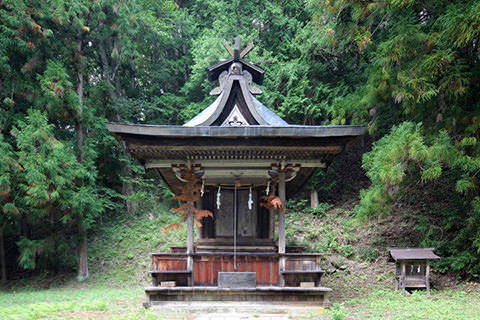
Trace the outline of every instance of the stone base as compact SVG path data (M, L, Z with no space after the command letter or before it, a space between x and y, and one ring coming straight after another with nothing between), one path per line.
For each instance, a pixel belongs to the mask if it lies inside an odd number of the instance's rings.
M308 288L294 287L267 287L245 288L230 288L208 287L149 287L145 289L148 303L152 305L161 304L170 301L182 301L186 302L195 301L244 301L267 302L283 302L296 303L300 304L305 303L310 306L318 306L325 307L329 306L329 295L332 289L323 287Z

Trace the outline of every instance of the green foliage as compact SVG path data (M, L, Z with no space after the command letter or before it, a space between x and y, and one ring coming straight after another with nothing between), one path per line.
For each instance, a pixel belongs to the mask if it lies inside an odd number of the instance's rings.
M409 122L404 122L374 144L371 152L364 154L363 164L368 176L372 182L372 186L367 190L362 190L360 203L356 210L360 216L378 215L387 214L395 201L400 197L412 192L417 192L418 184L441 178L444 170L449 170L457 175L450 179L455 180L455 187L446 192L445 196L452 198L448 193L459 192L457 197L463 200L454 202L456 206L444 211L440 208L431 208L444 218L439 224L445 230L456 234L448 243L434 242L447 257L443 263L444 267L448 267L457 272L462 272L471 277L477 277L480 273L478 267L478 252L480 252L480 238L478 232L478 197L475 192L479 186L476 177L480 169L480 164L477 150L470 148L471 143L475 144L475 138L456 145L451 143L448 134L444 131L426 137L422 132L422 127ZM426 239L436 238L427 232ZM424 231L428 230L429 226L424 226ZM465 246L465 242L472 245Z
M330 210L333 206L334 205L327 203L319 203L316 208L314 208L308 207L303 210L306 213L321 217L321 216L325 216L329 209Z
M319 169L315 170L314 174L310 177L307 183L306 188L309 190L315 190L320 192L324 191L327 192L332 190L336 186L336 182L334 176L335 170L331 167L325 170Z
M357 255L361 262L362 261L371 262L376 260L380 254L378 249L377 248L367 247L360 247L357 252Z
M286 233L287 245L299 245L305 247L306 252L337 254L349 258L355 254L355 250L352 239L355 237L350 227L341 227L341 225L349 222L351 218L347 216L340 216L333 212L328 212L332 205L325 203L321 203L317 209L306 208L300 211L294 211L289 207L286 216Z
M298 201L291 199L287 201L286 207L291 210L293 211L297 211L298 212L303 210L307 206L308 200L304 199L298 200Z
M94 280L107 284L112 281L119 282L138 282L138 279L148 279L148 273L151 263L149 253L154 252L168 252L171 245L184 245L186 240L186 228L180 230L176 229L164 234L162 230L166 226L176 222L176 217L169 214L169 207L164 204L159 204L153 207L141 207L134 219L128 214L119 215L97 228L89 248L91 253L89 258Z
M35 269L35 263L37 252L41 250L42 247L40 241L33 241L26 238L22 238L16 243L19 247L21 253L19 259L19 265L25 269Z
M0 132L0 233L7 234L15 231L15 223L18 218L19 211L16 204L16 195L17 183L16 176L21 167L19 165L16 160L16 156L13 149L10 144L5 141L4 137Z
M33 239L24 236L17 242L20 252L19 265L28 269L35 269L37 257L43 257L50 261L50 266L55 265L59 260L59 256L67 259L69 248L66 237L65 230L74 227L75 223L79 223L87 227L91 226L98 215L103 211L102 200L98 197L95 186L96 172L90 157L94 157L96 153L89 153L86 147L85 162L78 162L75 155L72 151L74 147L65 142L61 142L54 137L54 126L49 124L45 115L38 111L30 110L26 118L26 122L20 122L18 128L13 128L12 133L16 139L17 147L17 167L22 168L14 173L19 182L16 197L22 206L22 213L28 217L29 221L36 221L36 231ZM18 210L10 203L10 211Z
M348 314L343 305L341 304L336 303L330 308L329 313L333 320L341 320L346 319L346 318Z
M228 56L222 45L222 38L230 42L239 34L245 43L252 41L256 48L246 57L266 70L261 101L293 124L368 124L370 132L378 138L371 152L364 156L364 168L373 185L363 192L357 210L362 217L387 214L394 203L426 184L441 181L448 174L453 186L449 187L459 209L449 207L457 216L442 213L439 224L451 238L451 246L439 242L452 269L474 275L480 242L478 229L480 212L479 182L480 162L479 47L480 1L461 2L396 0L386 1L264 1L254 0L235 2L220 0L163 1L135 0L127 2L97 1L61 1L17 0L0 4L0 206L0 229L22 241L22 265L30 267L37 258L36 268L45 267L44 257L51 257L50 265L71 265L74 244L83 237L77 229L97 230L99 221L110 220L126 207L131 215L136 203L153 210L159 200L169 197L166 187L150 196L159 178L135 165L105 128L105 121L169 124L181 124L203 109L213 99L207 95L214 84L206 79L205 68ZM308 189L331 190L335 185L330 168L326 172L319 170L309 182ZM289 203L290 208L312 216L323 217L330 208L305 209L306 203ZM339 242L325 230L326 238L313 246L323 250L337 248ZM34 241L41 241L44 248L33 255ZM292 230L290 242L299 241ZM308 230L311 239L317 231ZM63 255L62 262L52 261ZM441 241L432 237L424 241Z
M364 154L363 159L363 167L372 182L372 187L366 191L362 191L360 205L357 211L362 215L384 214L388 209L393 196L398 192L400 183L403 181L409 168L417 163L424 163L428 153L428 149L424 142L421 132L421 126L406 122L392 129L391 134L385 136L374 144L371 152Z
M348 258L352 256L353 256L354 252L355 254L353 246L349 244L341 244L337 249L339 253L343 256Z
M104 126L105 119L135 121L145 116L146 109L157 110L161 87L173 80L166 76L169 66L161 65L167 55L176 61L179 53L167 53L162 46L152 47L151 43L176 43L172 36L172 20L176 23L181 19L175 12L177 8L173 1L152 2L148 0L140 0L127 3L76 1L21 1L8 1L0 6L0 17L2 24L0 31L0 68L2 72L0 94L0 193L0 227L7 235L14 234L20 251L19 265L37 270L52 269L56 271L73 268L77 246L85 236L85 230L93 229L106 208L109 214L122 208L119 193L123 184L118 175L128 176L129 172L119 160L125 158ZM150 90L158 91L152 96ZM16 259L8 262L14 264Z

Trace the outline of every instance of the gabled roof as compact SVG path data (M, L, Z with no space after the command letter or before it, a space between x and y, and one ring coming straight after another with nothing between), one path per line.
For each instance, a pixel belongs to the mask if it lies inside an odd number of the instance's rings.
M264 105L257 99L253 95L248 89L247 85L243 79L237 79L228 79L224 86L223 90L215 101L196 116L183 125L186 126L210 126L214 125L221 126L226 126L224 121L228 119L236 107L242 113L243 117L247 119L248 123L243 125L281 126L289 126L289 124Z
M390 254L395 261L400 260L425 260L440 259L440 257L433 253L434 248L389 248Z
M227 50L232 53L232 57L207 68L209 79L211 81L218 80L219 86L213 89L210 94L219 96L216 100L199 114L183 125L186 126L248 126L252 125L269 126L288 126L289 124L260 102L253 96L263 93L260 89L254 86L253 83L261 84L263 80L264 71L258 67L248 62L241 58L253 47L253 43L240 54L240 39L237 37L234 50L227 46Z

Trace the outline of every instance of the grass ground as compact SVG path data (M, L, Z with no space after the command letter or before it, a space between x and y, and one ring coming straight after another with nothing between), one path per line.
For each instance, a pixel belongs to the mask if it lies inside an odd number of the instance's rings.
M393 264L388 262L385 252L388 245L404 245L404 230L411 230L408 220L402 217L391 218L396 220L379 220L374 223L363 223L352 218L349 212L353 204L335 208L324 204L314 211L304 210L298 206L287 215L287 236L290 244L305 245L308 251L325 253L324 268L329 271L322 281L322 285L333 288L332 307L328 310L319 310L302 314L286 314L279 318L255 312L240 315L242 319L395 319L430 319L434 320L467 319L480 319L480 284L457 284L453 278L434 272L432 296L427 296L422 290L406 296L392 290ZM81 285L69 277L30 279L13 282L4 290L0 292L0 320L47 319L166 319L205 319L205 315L172 314L157 310L143 308L144 297L143 288L148 281L147 272L149 268L149 252L167 250L169 245L184 243L186 233L180 229L163 235L162 227L174 221L171 216L161 213L167 208L157 208L155 212L127 218L121 216L105 224L97 235L93 236L89 248L89 260L92 277ZM226 319L232 315L214 316ZM290 207L294 208L296 204L292 203Z
M480 291L477 289L471 290L453 290L435 291L429 297L422 291L415 292L411 294L405 295L390 289L377 289L370 292L367 296L356 298L340 303L335 303L330 310L330 314L333 319L386 319L390 320L421 319L443 320L472 319L480 319Z
M58 319L158 319L157 315L151 310L144 309L141 304L144 297L141 288L124 288L122 289L103 287L63 288L40 290L26 289L14 290L7 292L0 292L0 319L9 320Z
M24 289L8 292L0 292L0 320L64 319L188 319L205 318L205 315L182 313L167 313L157 309L145 309L142 305L144 295L141 287L113 288L102 286L88 286L81 288L62 288L43 290ZM452 290L433 291L429 297L423 292L415 292L409 295L404 295L389 289L372 289L367 295L342 302L335 302L330 309L325 311L321 309L311 312L281 315L276 315L281 319L358 319L430 319L435 320L480 319L480 290L472 286L465 286ZM257 312L242 313L242 319L255 318L261 319L268 316Z

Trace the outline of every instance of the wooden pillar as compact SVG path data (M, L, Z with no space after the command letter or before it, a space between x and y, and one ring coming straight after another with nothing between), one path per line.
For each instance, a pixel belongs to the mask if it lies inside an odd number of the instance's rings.
M406 288L406 265L405 261L402 261L401 264L401 287L404 292Z
M204 238L203 236L204 232L203 227L203 223L202 226L198 227L197 225L197 237L198 239L202 239ZM203 205L202 198L200 198L198 202L197 200L195 203L195 208L202 210L203 209Z
M400 272L400 267L397 261L395 264L395 290L399 290Z
M286 242L285 235L285 211L279 210L279 240L278 245L279 253L285 253L285 240ZM286 195L285 178L285 174L286 173L282 172L279 175L279 196L284 206L285 208L286 206Z
M428 259L425 264L426 264L425 275L426 286L427 294L430 295L430 267Z
M191 212L187 217L187 271L190 271L190 276L188 281L188 285L191 286L193 285L193 257L192 255L194 251L194 221L193 212Z
M272 239L273 241L275 234L275 209L269 209L269 239ZM276 189L274 184L272 183L271 189L269 194L272 195L273 195L276 193Z
M310 193L310 202L311 208L315 208L314 209L318 207L318 191L316 190L311 190Z
M286 247L285 242L286 244L285 233L285 211L279 210L279 235L278 248L280 256L279 263L279 286L285 286L285 281L284 277L282 273L285 269L285 257L284 255L286 251ZM279 175L279 185L278 183L279 191L279 196L286 210L286 195L285 176L285 172L281 172Z

